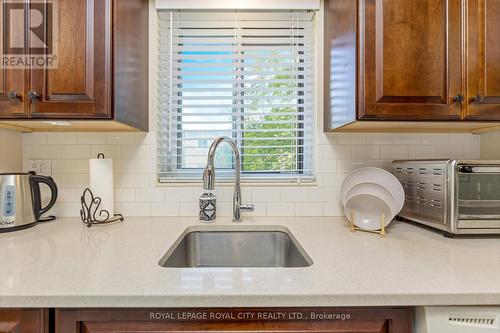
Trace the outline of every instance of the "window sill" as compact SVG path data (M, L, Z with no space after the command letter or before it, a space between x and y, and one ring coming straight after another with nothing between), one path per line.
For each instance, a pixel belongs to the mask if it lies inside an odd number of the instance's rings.
M242 187L314 187L318 186L317 180L314 180L300 183L294 182L266 182L244 181L242 179L241 184ZM187 182L181 181L171 181L165 182L156 181L156 187L202 187L203 183L200 181ZM231 180L221 180L216 182L216 187L233 187L235 183Z

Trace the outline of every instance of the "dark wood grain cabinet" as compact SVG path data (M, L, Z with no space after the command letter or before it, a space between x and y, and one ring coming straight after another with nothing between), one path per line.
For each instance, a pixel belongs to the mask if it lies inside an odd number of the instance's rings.
M390 122L385 128L390 129L392 124L404 125L411 121L417 129L437 127L440 122L451 129L455 125L463 130L479 127L479 121L485 121L484 126L497 126L500 121L500 48L500 2L493 0L356 0L327 0L325 4L325 81L325 131L334 130L346 125L361 128L360 123L382 127L381 121Z
M401 120L416 119L434 120L438 119L459 120L461 111L461 104L453 102L452 97L461 93L461 67L460 0L362 0L360 4L360 27L364 28L360 32L363 37L360 43L360 62L362 66L359 72L359 106L358 119L382 119Z
M23 96L25 92L26 74L24 70L7 68L1 61L0 64L0 118L23 118L27 116L27 111L25 108L24 100ZM5 23L8 13L4 10L4 6L10 2L3 0L0 3L0 22ZM4 32L4 24L0 24L0 45L2 45L2 51L7 41L7 36ZM18 29L24 29L21 25Z
M57 11L52 13L44 22L49 35L52 19L57 25L57 67L31 67L25 70L0 67L0 121L13 126L29 127L38 122L44 124L43 120L87 121L88 130L99 129L106 129L106 120L117 128L125 128L144 130L148 129L148 59L149 0L66 0L57 2ZM25 31L25 50L33 50L33 43L27 24L16 27L16 31ZM25 1L24 9L29 17L31 2ZM44 6L41 10L49 12ZM38 10L41 2L37 2Z
M227 309L109 309L92 310L64 309L56 310L56 333L112 333L153 332L157 333L176 332L298 332L363 333L412 333L412 308L326 308L304 309L300 308L244 309Z
M496 0L470 0L466 2L467 17L467 30L466 43L467 51L466 55L467 63L467 90L468 108L465 116L467 119L496 120L500 118L500 6L500 2Z
M0 309L0 333L49 333L49 329L48 310L34 309Z
M30 91L37 95L28 102L29 114L34 118L105 118L110 119L112 115L111 104L111 72L112 61L111 57L112 9L112 1L92 0L65 0L58 2L58 35L57 68L51 69L31 69L30 74Z

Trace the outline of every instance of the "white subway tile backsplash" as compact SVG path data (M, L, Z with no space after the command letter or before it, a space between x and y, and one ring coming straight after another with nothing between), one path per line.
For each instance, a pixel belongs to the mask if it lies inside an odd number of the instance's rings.
M369 144L387 145L391 145L394 144L394 134L376 133L371 133L366 135L366 143Z
M379 159L380 157L380 146L376 145L372 145L366 144L368 145L354 145L352 148L352 159L355 160L366 160Z
M136 202L145 202L145 203L149 202L153 203L154 202L160 202L164 201L164 193L161 188L148 188L144 189L142 188L138 188L140 189L136 189Z
M200 183L184 186L175 184L156 187L156 132L144 133L35 133L23 134L23 165L25 170L30 159L48 159L52 161L52 175L60 189L59 200L51 212L59 216L79 216L79 198L84 188L88 186L89 158L94 158L101 152L114 161L115 206L117 211L127 216L198 216L198 198L203 191ZM249 186L244 183L242 189L243 203L255 203L255 211L244 216L309 216L313 215L336 216L343 215L343 209L339 201L339 188L350 170L364 166L372 166L390 169L393 159L420 158L479 158L479 136L470 134L423 134L394 133L386 134L366 133L318 133L317 156L317 184L297 187L291 186ZM216 190L219 216L231 216L233 186L219 186Z
M35 132L33 133L23 133L23 143L24 145L37 144L47 144L48 140L48 133Z
M89 175L87 174L61 174L60 177L60 181L59 185L63 187L70 188L84 188L89 186Z
M128 216L130 217L134 217L151 216L151 207L150 203L121 203L117 208L119 213L120 213L126 217Z
M136 190L132 188L115 188L114 191L114 196L115 202L120 203L135 202L136 192Z
M281 191L281 201L288 202L293 202L308 201L309 196L309 192L305 189L300 187L291 187L289 188L282 188Z
M339 199L339 188L333 187L331 187L323 188L316 187L314 188L309 189L309 201L312 202L337 202Z
M113 161L113 167L114 173L123 174L127 174L136 172L136 166L135 161L137 160L125 159L116 159L114 160Z
M77 160L77 167L76 172L81 173L89 173L89 160L87 159L83 159L85 160Z
M267 208L267 216L295 216L295 203L281 202L271 202L266 204Z
M106 142L106 134L104 133L78 133L77 136L77 144L105 144Z
M448 146L441 146L437 148L437 154L438 158L449 159L455 159L463 158L463 152L464 154L463 146L459 146L452 145Z
M321 180L321 185L324 187L340 187L345 178L346 178L347 174L323 174Z
M179 211L180 209L179 215L182 216L190 217L199 216L199 203L197 202L183 202L179 203Z
M361 144L365 143L365 135L361 134L343 133L337 135L337 144Z
M375 167L384 169L389 170L391 169L392 162L393 160L391 159L389 160L367 160L366 162L366 166L369 167Z
M136 159L151 158L155 158L154 151L153 146L143 145L122 145L121 148L121 158L128 159Z
M411 145L411 144L415 145L420 144L422 140L422 136L418 134L397 134L395 135L394 136L394 144L398 144Z
M351 158L351 146L349 145L319 145L318 152L318 153L321 158L328 158L347 159Z
M168 187L163 189L165 201L170 202L192 202L198 199L198 198L202 193L202 189L196 189L185 187Z
M321 173L336 173L337 171L337 160L335 159L328 159L320 158L318 164L318 172Z
M58 202L63 203L75 203L79 202L80 197L83 191L79 189L69 188L62 188L58 190Z
M366 166L366 162L363 160L338 160L337 163L337 171L340 173L349 173L354 170Z
M108 133L106 136L106 144L116 145L123 144L133 144L135 143L136 133Z
M340 202L334 202L330 203L324 203L323 212L324 216L343 216L344 214L343 208Z
M179 209L180 205L179 202L163 202L161 203L152 203L151 206L151 216L179 216L180 208Z
M324 206L322 202L297 202L296 205L295 209L296 213L296 216L323 216L323 212Z
M52 173L57 173L55 174L64 173L76 173L77 171L77 160L53 160L52 163Z
M409 146L409 158L412 159L434 159L436 158L437 154L436 146L430 145L419 145L417 146Z
M337 143L337 135L332 133L319 133L318 138L318 144L321 144L332 145Z
M62 148L62 156L66 159L88 159L92 156L90 155L91 147L88 145L63 145Z
M381 159L408 159L409 157L409 151L408 146L402 145L401 146L397 145L382 145L381 148L380 155Z
M80 217L80 213L81 205L78 203L63 203L59 206L61 206L61 210L60 214L64 217Z
M135 143L138 145L156 145L157 135L156 137L156 132L152 131L151 131L147 133L135 133Z
M77 137L75 133L51 133L47 138L47 143L50 144L62 144L60 145L69 144L76 144L77 142Z
M475 146L463 146L463 159L480 159L480 149L479 149Z
M115 187L120 188L146 188L153 187L154 183L154 175L150 174L138 174L133 173L129 174L114 174L114 183Z
M33 145L32 147L31 158L34 159L49 159L53 160L60 159L61 157L61 146L59 145Z
M256 188L252 189L252 193L251 198L252 202L279 202L281 199L281 189L276 187L264 187L260 188Z
M156 169L156 160L154 159L136 159L134 162L135 168L135 172L140 173L155 173Z

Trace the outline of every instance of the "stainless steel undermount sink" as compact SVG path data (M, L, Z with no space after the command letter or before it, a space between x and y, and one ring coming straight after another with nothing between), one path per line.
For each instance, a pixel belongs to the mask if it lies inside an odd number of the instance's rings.
M203 227L187 228L179 238L160 260L159 265L163 267L177 268L226 267L305 267L310 266L313 262L289 230L283 227L259 226L249 227L237 226Z

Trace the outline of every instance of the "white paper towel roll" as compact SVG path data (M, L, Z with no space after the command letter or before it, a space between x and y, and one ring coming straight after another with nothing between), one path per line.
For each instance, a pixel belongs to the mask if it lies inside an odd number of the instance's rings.
M101 198L101 204L96 215L97 218L103 218L106 216L98 216L100 210L107 210L112 218L114 214L114 206L113 183L113 160L101 158L102 159L90 159L90 188L94 195Z

